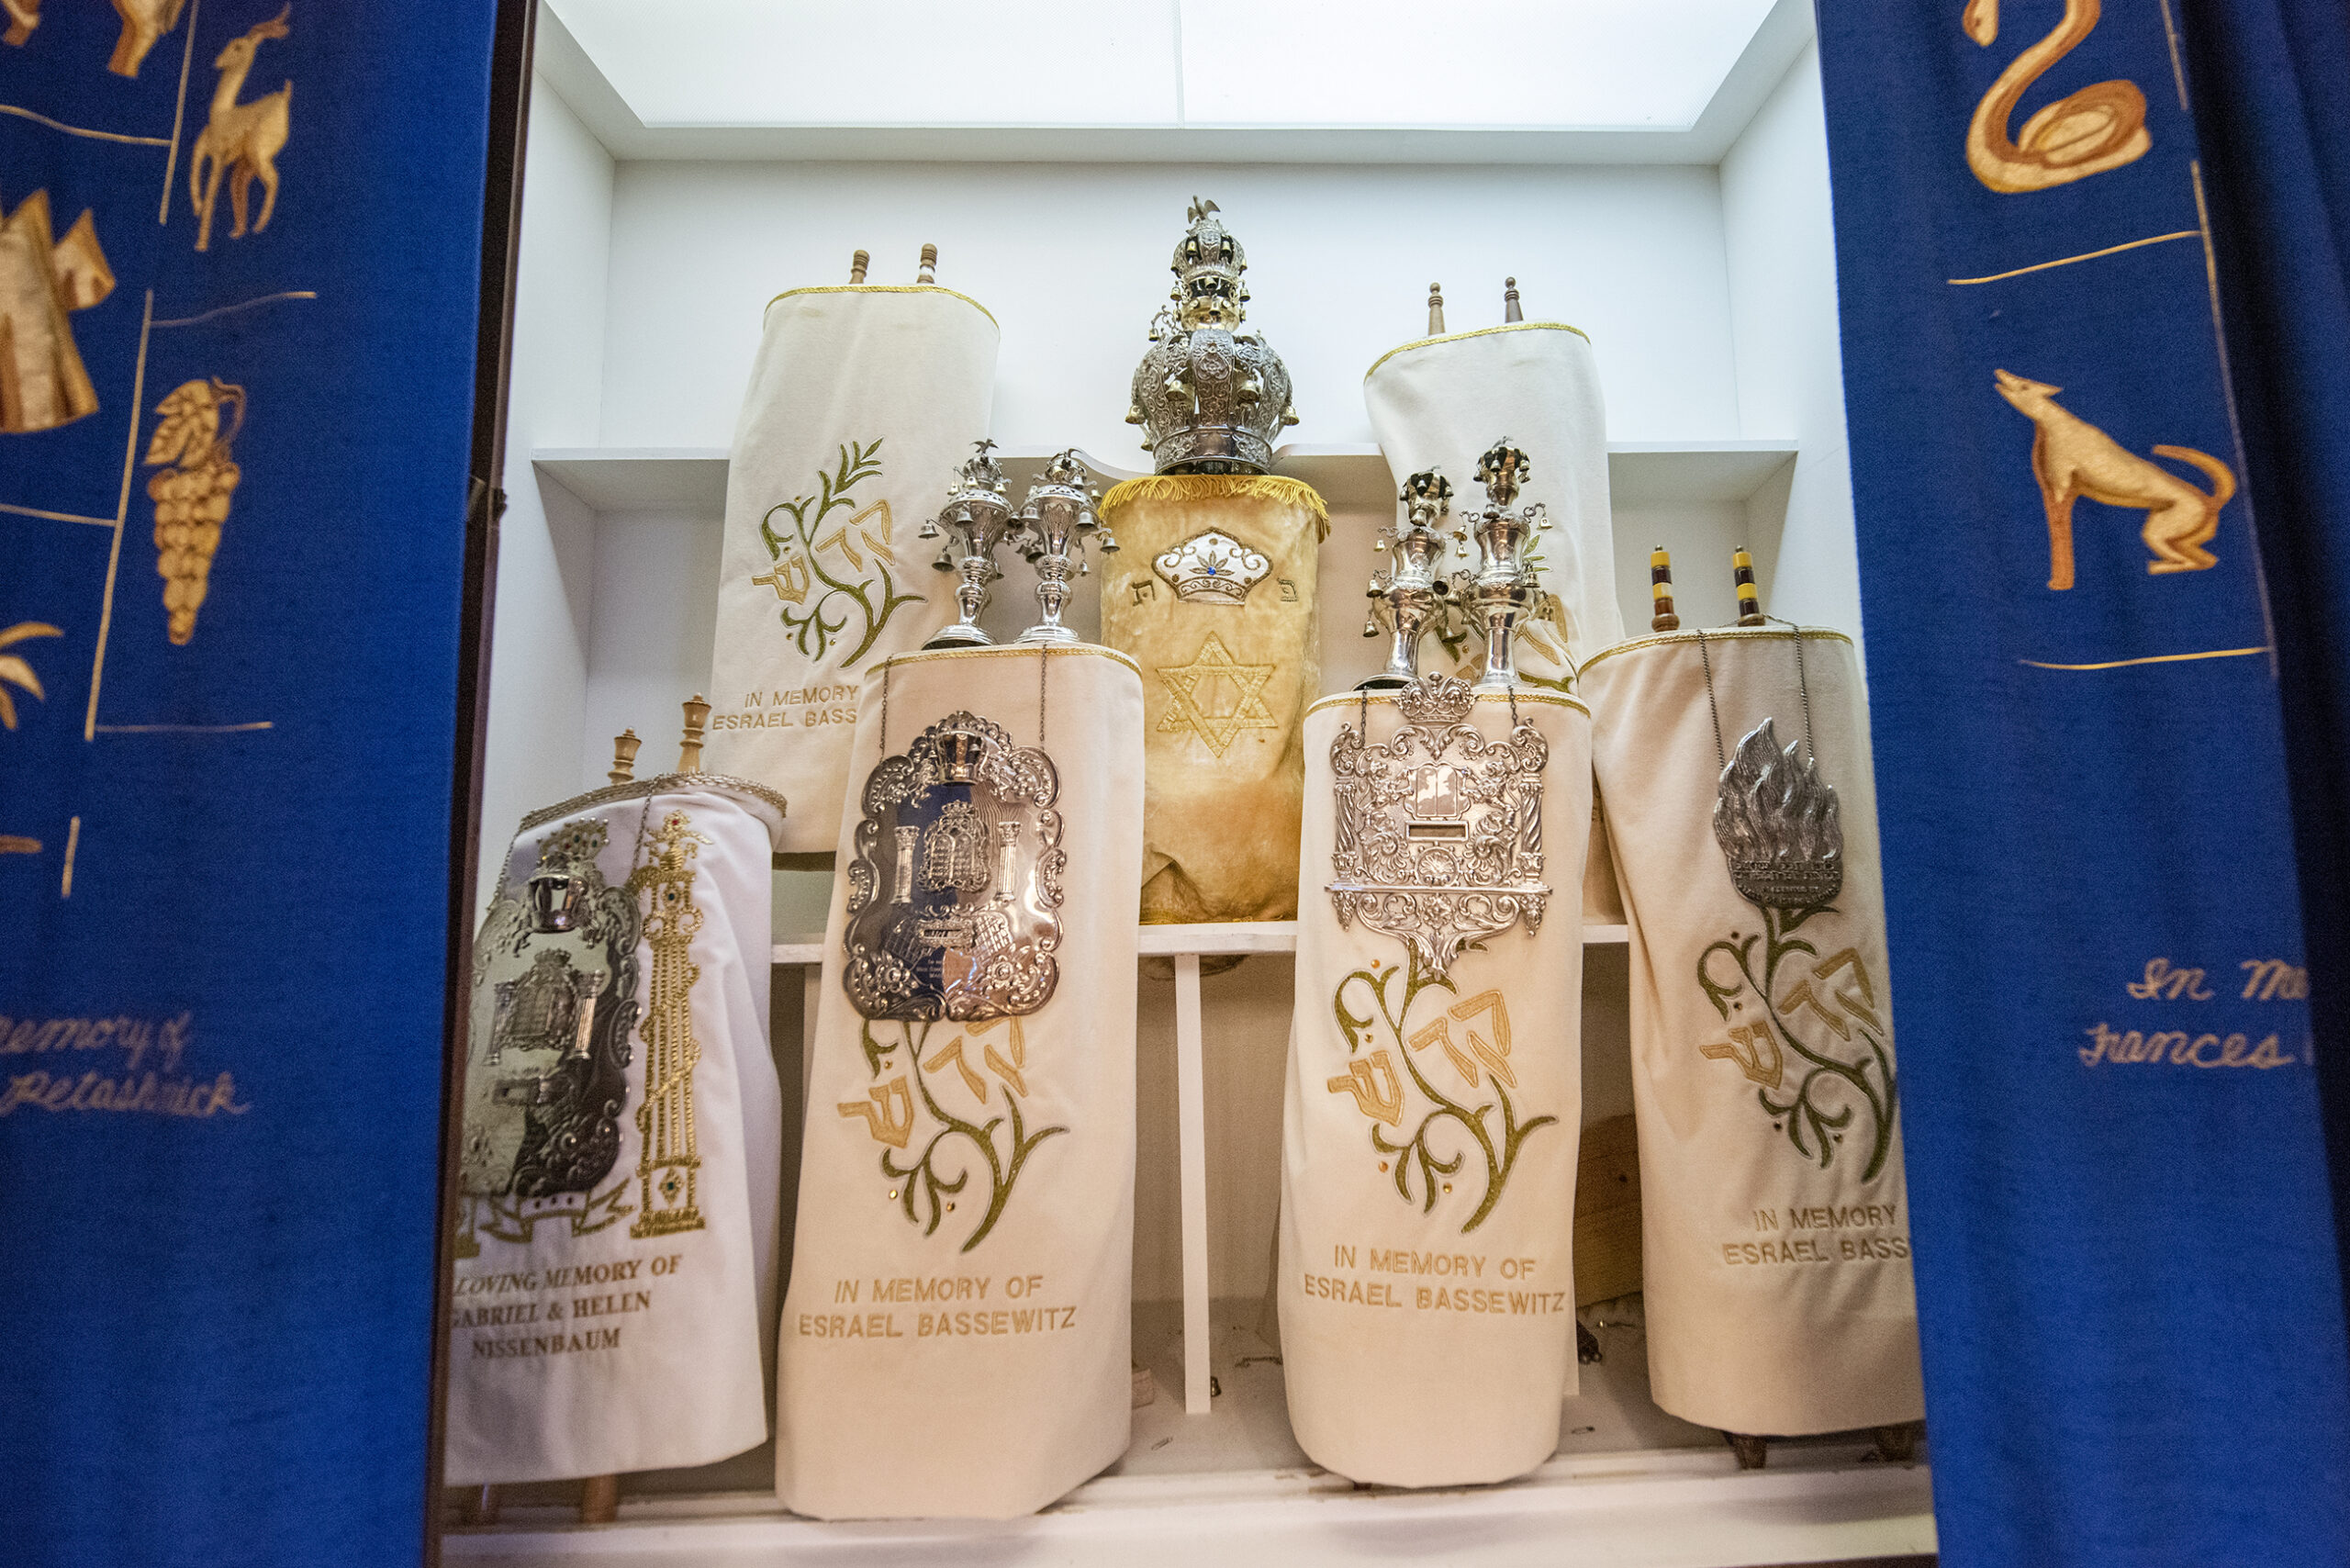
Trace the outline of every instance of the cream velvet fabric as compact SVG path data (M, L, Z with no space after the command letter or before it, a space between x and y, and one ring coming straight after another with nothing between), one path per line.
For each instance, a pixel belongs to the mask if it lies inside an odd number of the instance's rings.
M1116 653L1080 644L911 655L886 666L887 754L882 743L884 671L868 676L860 703L853 771L860 788L840 829L840 865L851 865L864 780L885 755L902 755L923 728L961 709L997 723L1022 747L1038 744L1040 664L1046 682L1043 746L1057 767L1065 865L1056 990L1028 1015L968 1023L866 1023L844 991L848 879L839 881L827 930L791 1279L779 1331L778 1491L787 1506L815 1517L1016 1516L1042 1507L1121 1457L1129 1438L1136 971L1135 928L1143 799L1142 696L1136 670ZM886 1172L921 1167L927 1150L940 1188ZM994 1196L1007 1187L998 1216L979 1235ZM1028 1146L1015 1167L1014 1137Z
M1533 474L1516 504L1543 503L1553 526L1536 536L1541 586L1558 600L1566 622L1539 619L1522 630L1516 653L1522 676L1534 680L1559 680L1568 667L1624 636L1616 590L1604 406L1592 345L1579 330L1555 322L1523 322L1408 343L1382 358L1365 376L1364 397L1374 432L1398 483L1411 473L1439 467L1454 486L1456 511L1484 502L1476 476L1478 459L1504 436L1528 454ZM1482 666L1483 640L1472 637L1464 655ZM1432 638L1423 647L1423 658L1442 654Z
M512 1204L464 1196L447 1393L447 1481L457 1485L521 1482L706 1464L757 1445L768 1435L761 1361L774 1311L778 1213L780 1094L769 1047L770 857L782 818L770 803L702 775L648 781L655 792L596 803L519 835L509 856L505 886L520 888L548 837L585 821L601 821L610 837L596 863L608 886L618 890L658 857L662 833L673 818L681 818L691 902L700 917L681 951L658 952L650 929L638 943L636 999L617 1156L578 1226L559 1212L517 1225ZM686 1077L662 1092L651 1113L673 1136L652 1151L698 1157L689 1191L657 1192L678 1167L646 1168L648 1071L658 1053ZM476 987L468 1085L511 1076L516 1060L490 1061L496 997ZM672 980L683 984L694 1052L669 1032L657 1054L652 1038ZM660 890L649 886L632 895L645 912ZM658 1208L670 1224L642 1235Z
M934 569L938 545L916 536L938 509L946 483L989 428L999 329L982 307L951 291L931 286L845 286L790 291L770 303L732 447L705 755L710 770L750 778L781 791L792 805L781 848L787 852L830 853L843 806L858 681L884 658L915 649L957 615L953 575Z
M1148 924L1288 920L1297 910L1296 862L1303 778L1299 723L1319 685L1318 547L1326 531L1326 511L1314 490L1296 481L1269 476L1160 476L1116 486L1104 498L1100 513L1122 546L1101 568L1102 639L1142 666L1147 790L1141 916ZM1264 557L1264 572L1238 602L1203 595L1181 599L1155 566L1158 556L1212 530Z
M1584 666L1580 685L1595 713L1595 767L1630 925L1632 1063L1642 1186L1644 1272L1651 1387L1661 1407L1694 1422L1740 1433L1796 1435L1893 1424L1923 1415L1895 1073L1876 818L1863 695L1854 648L1840 633L1806 629L1802 647L1818 774L1839 795L1845 871L1833 904L1792 924L1740 896L1712 828L1720 766L1697 635L1688 632L1629 641ZM1783 746L1805 735L1794 633L1780 627L1706 632L1725 756L1767 717ZM1749 981L1740 972L1737 946L1746 945ZM1825 1062L1855 1071L1861 1089ZM1712 1001L1701 971L1721 991Z
M1297 1441L1316 1462L1357 1481L1413 1487L1494 1482L1529 1471L1556 1450L1561 1400L1577 1390L1572 1240L1581 1113L1581 933L1577 920L1590 801L1589 717L1574 699L1521 690L1516 706L1550 745L1540 792L1549 909L1536 933L1516 924L1454 959L1448 987L1424 986L1407 1002L1406 946L1356 922L1341 929L1329 895L1335 829L1331 745L1341 727L1360 725L1363 700L1348 694L1318 701L1306 719L1308 772L1294 1012L1285 1102L1278 1303L1289 1412ZM1498 694L1479 696L1469 722L1491 740L1509 734L1510 704ZM1402 727L1393 696L1369 698L1370 739L1384 744ZM1493 1153L1461 1122L1464 1113L1480 1126Z

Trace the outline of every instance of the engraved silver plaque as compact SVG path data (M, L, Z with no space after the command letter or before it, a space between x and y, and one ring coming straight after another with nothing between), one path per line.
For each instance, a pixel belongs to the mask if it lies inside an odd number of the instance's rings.
M1800 742L1779 746L1773 720L1767 718L1742 738L1720 776L1713 818L1715 833L1739 893L1756 906L1794 911L1821 907L1833 901L1842 888L1841 809L1835 789L1819 778L1815 761Z
M1034 1013L1050 999L1057 982L1062 866L1057 768L1042 748L1015 746L1003 728L967 711L956 711L922 733L904 754L883 759L866 780L849 879L845 987L853 1004L867 1019L979 1020Z
M521 890L503 892L486 915L475 949L472 1027L461 1158L461 1191L474 1197L545 1200L587 1193L608 1174L617 1157L637 1008L639 913L635 895L605 883L596 861L608 838L604 823L589 819L558 830L541 846L539 865Z
M1441 979L1465 945L1499 934L1522 920L1529 931L1538 929L1550 892L1543 875L1541 789L1549 745L1532 723L1517 722L1505 739L1490 740L1467 722L1476 705L1468 682L1432 671L1397 694L1404 725L1388 744L1371 744L1356 726L1342 727L1331 748L1337 813L1331 894L1341 926L1359 918L1366 927L1404 941L1431 978Z

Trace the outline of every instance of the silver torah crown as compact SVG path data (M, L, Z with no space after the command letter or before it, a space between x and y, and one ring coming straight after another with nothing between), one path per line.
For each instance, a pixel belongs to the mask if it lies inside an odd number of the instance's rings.
M1021 644L1066 644L1079 641L1075 632L1061 624L1060 617L1069 595L1072 567L1082 573L1085 541L1091 537L1104 554L1119 550L1115 539L1096 515L1097 495L1089 484L1083 465L1073 447L1057 454L1029 489L1017 519L1015 541L1036 571L1041 619L1020 635Z
M1259 334L1237 331L1246 317L1245 252L1218 218L1215 203L1194 198L1187 215L1191 226L1175 251L1171 268L1178 280L1169 300L1152 321L1149 347L1134 375L1127 422L1141 425L1158 473L1263 473L1270 467L1274 435L1297 420L1287 367Z
M1427 977L1441 981L1464 946L1496 936L1522 922L1529 932L1539 929L1550 890L1545 880L1541 796L1549 744L1530 722L1516 719L1506 738L1488 739L1473 723L1475 702L1468 682L1433 671L1401 690L1396 700L1404 723L1391 741L1378 745L1351 724L1342 725L1331 746L1336 828L1329 891L1341 927L1352 921L1407 944Z
M1796 912L1827 904L1840 893L1842 881L1841 810L1835 789L1818 777L1815 758L1803 756L1801 742L1780 747L1772 720L1766 718L1742 739L1720 776L1713 818L1716 835L1740 895L1758 906Z
M940 571L960 571L957 591L960 618L934 635L923 646L927 649L988 645L993 641L977 623L988 599L990 584L1002 576L992 555L1011 530L1012 517L1003 472L990 454L995 443L984 439L975 442L975 454L962 464L948 487L948 500L936 518L925 522L917 537L927 540L940 536L942 523L954 539L934 564Z
M1480 458L1477 476L1487 491L1487 500L1454 535L1461 555L1467 555L1469 536L1475 536L1480 556L1478 570L1455 574L1451 587L1465 614L1486 636L1486 660L1474 689L1484 691L1505 689L1516 683L1514 641L1516 627L1532 615L1541 595L1538 578L1526 558L1533 533L1551 526L1540 502L1515 511L1510 507L1531 471L1530 460L1504 437Z
M1393 637L1386 665L1382 672L1358 685L1360 690L1387 690L1411 687L1418 680L1417 648L1423 633L1439 612L1451 587L1438 569L1443 552L1443 526L1449 516L1452 487L1440 472L1433 469L1411 475L1398 496L1407 511L1404 523L1383 522L1375 549L1389 555L1390 566L1371 579L1367 593L1374 604L1364 635L1378 636L1382 613Z

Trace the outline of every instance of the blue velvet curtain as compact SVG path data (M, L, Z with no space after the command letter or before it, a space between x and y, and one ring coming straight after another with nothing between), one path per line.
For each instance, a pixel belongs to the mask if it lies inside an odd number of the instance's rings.
M490 5L7 0L0 33L0 1561L14 1565L408 1565L424 1553L452 789L494 6Z
M2344 706L2340 486L2350 483L2350 318L2343 289L2344 27L2341 8L2188 0L1819 0L1848 401L1938 1521L1947 1564L2301 1564L2350 1561L2350 1382L2323 1112L2343 1041Z
M2350 9L2338 5L2255 0L2196 0L2184 7L2182 39L2211 187L2218 284L2231 346L2232 380L2241 420L2277 642L2305 921L2338 1231L2350 1220Z

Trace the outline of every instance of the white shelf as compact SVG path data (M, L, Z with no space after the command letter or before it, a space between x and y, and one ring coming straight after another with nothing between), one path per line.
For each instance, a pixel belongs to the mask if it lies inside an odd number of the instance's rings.
M1146 958L1181 955L1215 956L1294 953L1296 946L1297 922L1280 922L1141 925L1137 931L1137 954ZM776 966L821 965L824 955L824 941L819 936L800 938L774 945L771 961ZM1621 924L1594 924L1582 927L1584 946L1628 944L1628 926Z
M703 447L537 448L533 465L597 511L674 511L706 517L722 515L728 463L725 449ZM1611 492L1617 505L1644 505L1675 501L1735 502L1748 498L1797 453L1790 440L1717 440L1610 442L1608 453ZM1394 482L1382 454L1375 444L1300 444L1277 449L1274 472L1304 480L1340 510L1376 510L1392 504ZM1008 449L999 453L1013 489L1021 489L1051 454L1043 450ZM1113 482L1136 476L1137 471L1102 462L1080 449L1080 454L1096 475Z
M1562 1563L1687 1568L1869 1559L1933 1551L1930 1470L1869 1461L1867 1440L1854 1436L1775 1441L1763 1471L1740 1473L1718 1435L1658 1412L1648 1395L1644 1335L1603 1308L1592 1315L1605 1359L1580 1368L1580 1393L1562 1404L1559 1450L1531 1474L1497 1485L1413 1492L1358 1486L1311 1463L1291 1436L1281 1359L1259 1332L1259 1302L1216 1301L1212 1358L1218 1393L1204 1415L1184 1414L1181 1328L1172 1303L1137 1304L1133 1355L1153 1376L1155 1399L1134 1412L1128 1450L1119 1462L1035 1517L1006 1521L930 1520L824 1523L790 1514L767 1492L627 1495L612 1526L576 1527L574 1508L508 1506L502 1525L444 1536L443 1561L520 1568L591 1562L601 1568L751 1568L822 1559L841 1568L919 1562L939 1568L1007 1563L1113 1562L1145 1568L1220 1560L1234 1568L1360 1565L1359 1542L1375 1540L1380 1561L1436 1561L1473 1568Z

